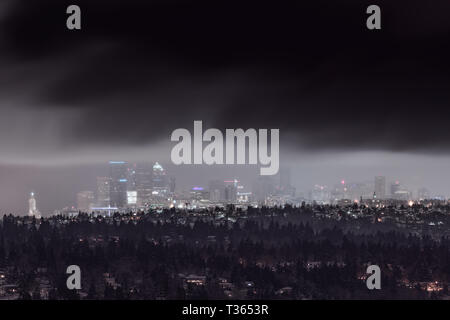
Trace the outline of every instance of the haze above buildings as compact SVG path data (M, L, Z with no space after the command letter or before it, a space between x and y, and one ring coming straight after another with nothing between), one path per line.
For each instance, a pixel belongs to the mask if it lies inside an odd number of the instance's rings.
M386 176L386 194L389 194L390 183L398 181L416 196L419 189L425 187L430 190L431 195L450 196L450 160L445 156L421 156L398 153L368 152L329 152L315 153L308 152L291 154L284 152L281 157L281 166L290 168L292 186L296 188L297 195L303 193L306 197L309 191L316 185L332 187L343 179L349 183L374 182L374 176ZM2 177L0 184L1 213L27 214L29 194L33 190L36 194L38 208L44 216L55 210L76 205L76 194L81 191L91 191L95 193L97 189L97 177L109 177L108 160L97 164L70 166L0 166ZM199 186L207 190L211 180L229 180L237 178L246 187L245 192L252 192L252 185L259 175L256 166L243 165L227 166L175 166L168 159L141 161L152 166L157 160L170 175L176 177L176 190L180 192ZM278 182L278 175L273 178ZM124 159L119 157L112 159Z
M329 184L318 184L310 185L304 189L297 189L293 182L296 176L292 174L292 168L284 166L276 176L263 176L255 175L242 180L239 176L223 179L211 173L203 177L204 183L196 184L181 187L177 184L178 178L175 172L167 171L161 163L130 163L119 160L115 160L103 165L108 173L102 176L89 177L95 179L95 187L78 191L70 195L76 199L75 204L64 205L50 212L44 212L44 216L61 213L73 215L79 212L93 212L110 214L117 211L130 211L147 210L153 208L166 208L191 209L212 208L231 204L237 206L276 206L288 204L299 206L303 203L334 204L366 203L372 201L391 203L388 201L402 202L406 204L413 200L422 200L427 199L446 200L446 195L433 193L425 187L414 188L403 181L380 175L361 181L355 181L342 179ZM28 204L28 215L39 216L39 197L32 191Z

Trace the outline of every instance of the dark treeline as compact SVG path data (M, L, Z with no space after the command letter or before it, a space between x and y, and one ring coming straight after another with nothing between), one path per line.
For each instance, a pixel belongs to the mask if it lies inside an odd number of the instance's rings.
M4 216L0 229L0 268L5 269L10 282L18 284L21 299L40 299L39 280L46 277L51 285L48 299L224 299L228 297L254 299L409 299L440 298L447 295L450 272L450 240L445 237L437 240L425 235L420 237L394 228L369 232L349 228L350 221L320 222L310 214L294 215L288 209L277 209L274 216L269 210L257 215L241 217L235 222L225 218L218 220L202 214L188 215L169 209L160 214L115 214L112 218L94 217L82 213L73 218L59 216L38 220L27 217ZM378 264L382 271L382 290L368 290L365 283L367 264ZM82 289L78 291L66 289L66 267L74 264L82 269ZM185 280L188 275L204 277L200 285Z

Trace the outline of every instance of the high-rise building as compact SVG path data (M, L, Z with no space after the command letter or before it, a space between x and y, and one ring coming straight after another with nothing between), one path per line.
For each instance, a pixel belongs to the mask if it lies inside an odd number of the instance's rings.
M128 207L132 207L134 208L137 204L137 191L127 191L127 203Z
M193 200L201 201L209 199L209 192L204 190L204 189L205 188L196 186L196 187L191 188L189 197L192 201Z
M127 174L127 169L126 162L122 161L109 161L110 169L110 206L120 208L125 208L127 204L127 181L128 183Z
M374 185L374 189L375 195L377 199L384 199L386 196L386 178L383 176L376 176L375 178Z
M91 210L94 205L95 200L94 193L91 191L82 191L77 194L77 209L82 212L90 212Z
M209 182L209 189L210 201L215 202L220 202L225 200L225 185L224 181L218 180L213 180Z
M175 177L170 177L169 180L169 189L171 194L173 194L175 191L176 185L176 181Z
M135 207L137 204L137 165L135 164L131 164L127 169L127 203L128 207Z
M153 188L152 173L152 165L149 163L138 163L136 166L136 172L135 176L136 180L137 202L137 206L142 206L149 202L152 195Z
M97 177L97 206L100 207L109 207L110 205L110 185L111 181L110 177Z
M397 192L400 191L400 185L399 181L395 181L397 182L391 184L390 191L391 197L394 198L395 198Z
M29 210L28 215L31 216L37 216L39 215L39 211L37 210L36 201L34 194L34 192L31 192L30 195L30 197L28 201L29 206Z
M135 164L131 164L127 169L127 192L132 191L136 191L137 189L137 175L136 171L137 169L137 165Z
M237 200L237 196L239 180L235 179L231 179L233 180L228 180L224 181L225 185L224 196L224 200L229 203L235 203Z
M321 185L315 185L313 189L309 191L309 200L312 202L316 202L321 204L324 203L329 203L331 198L331 194L329 189L327 186Z
M290 196L294 197L296 192L296 190L291 184L291 171L289 167L282 167L281 166L279 175L280 177L279 189L279 193L282 195Z
M254 182L253 187L253 193L254 201L258 202L259 203L265 203L268 196L273 195L275 192L275 188L273 180L270 176L261 176Z
M397 182L391 184L391 198L399 200L409 200L412 198L412 194L405 186L400 184L399 181L395 181Z
M225 188L225 201L231 203L235 203L237 199L237 187L233 184L231 185L227 185Z
M153 175L152 179L153 185L153 190L152 194L158 196L164 196L168 194L169 192L169 187L168 178L164 169L158 162L156 162L153 167Z

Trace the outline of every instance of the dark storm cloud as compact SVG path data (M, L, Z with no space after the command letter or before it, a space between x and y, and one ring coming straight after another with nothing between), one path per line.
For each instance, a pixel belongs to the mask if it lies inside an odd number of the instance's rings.
M167 138L173 129L192 125L194 119L206 120L206 125L222 128L245 127L281 128L283 140L291 142L294 146L327 149L369 149L408 150L432 149L438 151L450 151L450 134L447 129L450 95L450 41L449 1L433 1L432 5L417 1L377 1L382 9L382 31L369 31L365 28L366 8L372 2L360 1L261 1L244 3L240 1L65 1L33 1L15 0L7 2L0 19L0 63L2 67L0 96L13 109L48 110L42 117L43 124L54 116L58 146L139 145ZM82 31L68 31L65 27L65 8L74 2L82 7Z

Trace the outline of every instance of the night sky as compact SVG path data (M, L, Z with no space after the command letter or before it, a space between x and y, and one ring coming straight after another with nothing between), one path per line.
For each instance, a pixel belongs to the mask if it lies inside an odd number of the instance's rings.
M23 213L28 193L34 189L38 198L38 206L43 213L75 202L75 193L83 189L95 190L95 176L106 174L106 162L111 159L162 161L176 175L178 187L185 188L218 177L238 177L249 183L257 174L257 167L175 167L170 164L170 134L174 129L184 127L192 131L193 120L203 120L205 128L280 128L281 164L292 167L294 183L301 192L316 183L331 184L343 178L357 181L372 180L374 175L386 175L387 179L403 181L413 190L426 185L434 193L450 196L450 131L448 127L450 116L450 2L441 0L427 1L247 1L114 1L110 0L52 1L0 0L0 212ZM75 3L82 8L82 31L71 31L66 28L66 7ZM371 31L366 28L366 7L374 3L381 7L382 29Z

